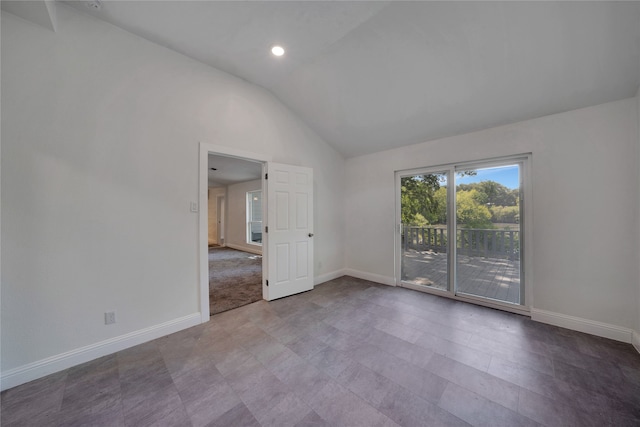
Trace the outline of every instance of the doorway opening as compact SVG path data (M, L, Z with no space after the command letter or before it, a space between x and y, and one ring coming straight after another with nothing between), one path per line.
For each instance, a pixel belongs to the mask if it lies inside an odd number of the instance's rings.
M314 284L313 263L314 248L313 241L314 232L313 209L313 170L308 167L274 163L270 157L221 146L200 143L199 168L199 262L201 323L209 321L211 309L209 302L209 286L208 215L209 171L217 166L209 166L209 155L216 156L261 166L261 197L254 193L257 189L244 188L240 198L245 209L245 215L232 215L232 193L228 190L224 200L224 247L248 252L256 256L261 254L262 280L262 299L269 301L313 289ZM234 235L235 228L230 225L233 219L242 224L242 231ZM244 243L233 247L235 238ZM251 215L246 214L248 208L255 208ZM250 197L260 204L248 203ZM255 225L263 226L261 233Z
M254 237L262 235L262 174L263 166L261 162L209 153L207 169L208 203L208 252L209 302L210 316L261 300L263 276L262 267L262 243Z
M246 212L246 203L244 187L249 187L253 190L262 190L265 186L265 177L266 165L270 158L258 154L200 142L199 169L199 293L201 321L206 323L212 314L228 310L263 298L268 255L266 247L247 245L245 235L246 225L242 219ZM225 297L221 298L218 292L225 292ZM266 210L266 202L261 209Z
M396 244L397 261L396 278L398 285L516 312L526 312L528 300L524 271L525 235L525 179L528 155L494 160L396 172L398 229Z

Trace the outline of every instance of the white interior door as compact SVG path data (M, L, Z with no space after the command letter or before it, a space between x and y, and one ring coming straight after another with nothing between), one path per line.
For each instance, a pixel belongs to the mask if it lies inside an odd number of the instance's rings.
M313 171L309 168L273 163L268 163L267 168L268 178L266 183L268 196L267 228L266 235L268 248L267 275L263 293L266 300L273 300L313 289L314 284L313 267Z

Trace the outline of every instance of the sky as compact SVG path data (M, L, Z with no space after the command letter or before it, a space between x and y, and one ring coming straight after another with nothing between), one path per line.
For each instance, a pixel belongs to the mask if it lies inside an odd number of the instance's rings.
M490 180L501 184L510 189L515 189L519 187L518 165L511 165L509 166L504 166L492 168L476 169L477 175L473 176L456 176L456 184L466 184Z

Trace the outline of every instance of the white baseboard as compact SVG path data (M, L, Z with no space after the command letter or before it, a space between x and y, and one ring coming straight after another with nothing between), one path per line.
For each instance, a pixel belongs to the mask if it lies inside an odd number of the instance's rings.
M640 352L640 334L638 331L634 331L633 333L632 344L638 352L639 354Z
M352 269L343 269L344 275L347 275L365 280L367 280L378 283L391 286L395 286L395 278L361 271Z
M609 324L591 320L543 310L531 308L531 316L532 320L598 336L615 340L627 343L632 343L635 332L631 329Z
M259 248L254 248L249 246L245 246L233 244L229 243L225 245L225 247L255 254L260 255L262 255L262 251L261 247Z
M0 376L0 390L5 390L45 376L119 351L165 336L201 323L201 316L199 312L190 315L123 335L50 357L2 372Z
M344 269L340 269L332 272L327 273L317 276L314 277L314 286L318 285L331 280L336 279L345 275L345 271Z

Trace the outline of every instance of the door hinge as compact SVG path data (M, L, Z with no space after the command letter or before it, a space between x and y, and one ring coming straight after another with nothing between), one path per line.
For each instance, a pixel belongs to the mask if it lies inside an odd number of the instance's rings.
M266 173L265 176L265 180L268 180L268 173Z
M267 279L266 281L266 285L268 288L269 284L269 282Z
M268 233L268 226L266 226L265 229L265 233Z

